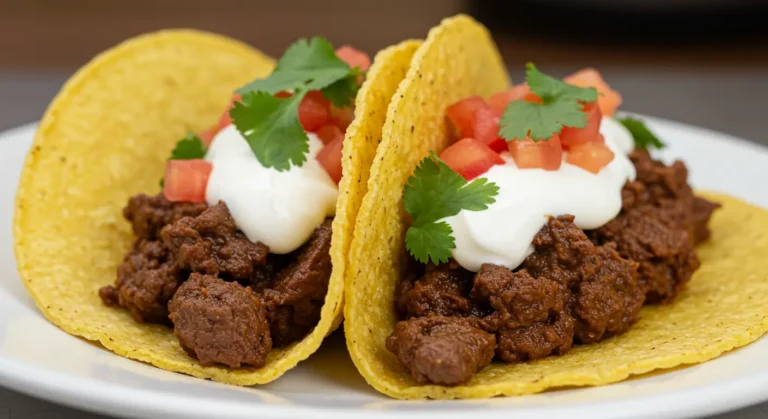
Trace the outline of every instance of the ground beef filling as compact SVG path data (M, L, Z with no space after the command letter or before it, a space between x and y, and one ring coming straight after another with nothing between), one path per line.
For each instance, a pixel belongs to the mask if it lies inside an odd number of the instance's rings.
M174 332L184 350L192 356L196 357L203 366L222 364L235 368L245 364L259 367L264 365L266 358L272 347L272 341L269 331L265 305L250 288L242 286L235 282L227 282L215 276L193 273L185 283L181 285L169 303L170 318L174 325Z
M237 228L225 204L221 203L208 208L203 204L171 203L161 195L150 197L139 195L130 199L123 216L131 223L137 239L118 269L116 284L102 288L98 293L106 305L127 308L137 322L166 324L172 327L183 349L205 366L219 364L235 368L244 365L262 367L271 348L286 346L304 337L319 321L321 308L326 294L331 271L330 251L331 219L322 224L303 247L287 255L271 255L266 245L249 241Z
M492 362L497 337L479 328L476 319L435 315L426 317L420 317L398 323L394 334L386 340L387 349L393 353L409 368L414 379L420 384L433 383L448 385L456 385L467 381L477 372Z
M629 155L637 170L637 179L627 184L622 191L623 207L619 215L613 220L596 230L588 232L590 238L597 244L613 243L620 256L638 263L639 281L649 303L667 303L672 301L683 288L700 264L694 249L695 245L707 239L709 235L707 224L713 212L720 205L695 196L687 182L688 170L680 160L668 166L651 158L647 151L635 150Z
M683 163L676 162L669 166L651 159L647 152L635 151L630 156L637 169L637 180L627 183L622 191L623 209L616 218L597 230L584 232L574 224L572 216L552 217L533 239L534 251L516 271L485 263L476 274L465 270L454 261L436 266L410 266L396 290L396 307L401 320L387 342L387 347L409 371L416 382L449 385L463 384L495 357L502 362L522 362L565 353L575 344L589 344L626 332L638 319L643 303L667 303L676 296L700 265L693 247L710 236L707 225L712 213L719 205L695 196L687 182L687 170Z

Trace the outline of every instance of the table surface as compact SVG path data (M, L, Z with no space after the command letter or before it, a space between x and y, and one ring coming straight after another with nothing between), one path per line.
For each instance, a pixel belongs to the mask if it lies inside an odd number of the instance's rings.
M614 67L601 69L609 82L624 95L623 109L692 124L727 133L768 146L768 138L765 134L767 113L763 102L768 95L768 69L707 69ZM0 131L38 119L53 96L67 77L66 73L37 73L0 71ZM105 417L56 405L0 388L0 419L53 418L59 419L80 418L93 419ZM768 402L761 405L717 416L711 419L762 419L768 417ZM566 74L570 69L549 69L554 74ZM513 73L513 79L521 79L523 75Z

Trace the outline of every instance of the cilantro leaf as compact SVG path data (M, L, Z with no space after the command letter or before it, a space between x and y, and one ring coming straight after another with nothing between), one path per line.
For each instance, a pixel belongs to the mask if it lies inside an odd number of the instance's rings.
M253 81L241 88L236 92L243 94L256 91L266 92L272 94L285 90L297 89L308 90L320 90L345 77L351 72L350 66L337 57L331 43L322 37L314 37L309 40L301 39L291 45L279 60L272 74L266 78Z
M563 126L581 128L585 127L588 123L587 114L582 111L582 105L575 101L556 101L540 104L518 100L510 103L501 118L499 134L508 141L513 140L521 140L529 136L535 141L546 140L552 137L553 133L561 133Z
M266 167L272 167L279 171L289 170L291 165L301 166L306 160L306 155L309 150L309 140L298 118L298 107L306 92L298 92L287 98L277 98L266 92L250 92L243 95L241 101L235 103L230 112L234 125L245 138L258 160Z
M526 68L526 81L531 91L541 99L541 103L529 102L522 100L515 100L507 106L500 120L500 135L508 141L521 140L529 136L535 141L548 140L552 135L561 133L563 127L584 128L588 123L587 114L583 110L583 103L596 102L598 94L595 88L584 88L571 85L539 71L533 63L527 63Z
M353 104L353 100L356 96L360 86L358 83L358 78L364 74L356 67L345 77L334 82L326 87L322 90L323 96L331 102L335 106L339 108L349 106Z
M188 132L183 139L178 142L173 150L169 159L172 160L179 160L200 159L205 156L205 146L199 136L193 132Z
M446 262L450 256L450 250L454 248L454 241L451 227L441 219L458 214L461 210L478 211L487 209L489 205L495 202L495 197L498 193L498 186L484 178L476 179L469 183L434 154L431 154L420 162L404 189L403 197L405 209L412 217L412 224L406 235L406 246L409 251L419 262L426 263L431 260L435 263Z
M554 100L563 101L567 100L572 101L592 102L596 101L598 95L596 89L592 87L584 88L572 85L559 80L539 71L533 63L526 63L526 81L531 91L541 98L545 103Z
M667 146L653 133L649 130L643 121L632 117L628 117L624 118L617 118L617 120L629 130L633 137L636 148L642 149L651 148L663 149Z
M411 226L406 233L406 244L409 251L419 262L426 263L430 260L437 264L448 261L451 256L450 250L455 248L455 242L452 236L452 229L446 221L431 223L420 226Z

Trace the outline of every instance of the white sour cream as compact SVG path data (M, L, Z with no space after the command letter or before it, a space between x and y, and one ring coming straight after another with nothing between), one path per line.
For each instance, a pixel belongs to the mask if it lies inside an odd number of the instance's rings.
M280 172L272 168L266 168L257 159L246 141L233 124L216 135L205 158L214 165L207 184L206 200L209 205L215 205L220 200L226 203L236 224L252 242L259 241L269 246L270 252L278 254L288 253L302 246L326 217L334 215L338 192L337 185L314 157L323 146L315 134L308 133L310 150L302 167L292 166L290 170Z
M455 216L443 219L452 226L456 246L452 253L455 260L466 269L477 272L484 263L497 264L514 270L533 251L532 242L535 235L546 223L548 217L566 214L574 215L576 224L583 229L593 229L601 226L617 216L621 208L621 190L626 181L635 179L635 168L626 155L633 149L633 137L621 124L611 118L603 117L600 132L604 135L606 144L615 154L614 159L598 173L594 174L566 162L564 153L562 166L556 171L548 171L541 169L519 169L507 152L501 155L507 164L494 166L482 176L500 187L496 202L484 211L462 211Z

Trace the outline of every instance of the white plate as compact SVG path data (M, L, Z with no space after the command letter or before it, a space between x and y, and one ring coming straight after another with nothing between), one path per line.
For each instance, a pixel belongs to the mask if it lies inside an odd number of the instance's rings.
M164 371L116 356L98 346L68 335L50 324L40 315L23 288L15 268L11 232L12 204L21 165L34 133L35 126L25 126L0 135L0 250L0 384L34 396L79 408L129 417L200 418L212 417L253 418L416 418L439 415L442 419L465 418L480 414L516 418L588 417L593 418L686 418L718 413L768 400L768 338L704 364L641 377L610 386L556 391L524 397L469 401L438 402L434 401L406 402L388 399L373 392L356 372L344 349L343 337L338 333L330 338L321 351L274 383L256 388L239 388L196 379ZM768 150L722 134L660 120L652 119L652 126L669 145L664 156L685 156L696 186L727 192L768 208Z

